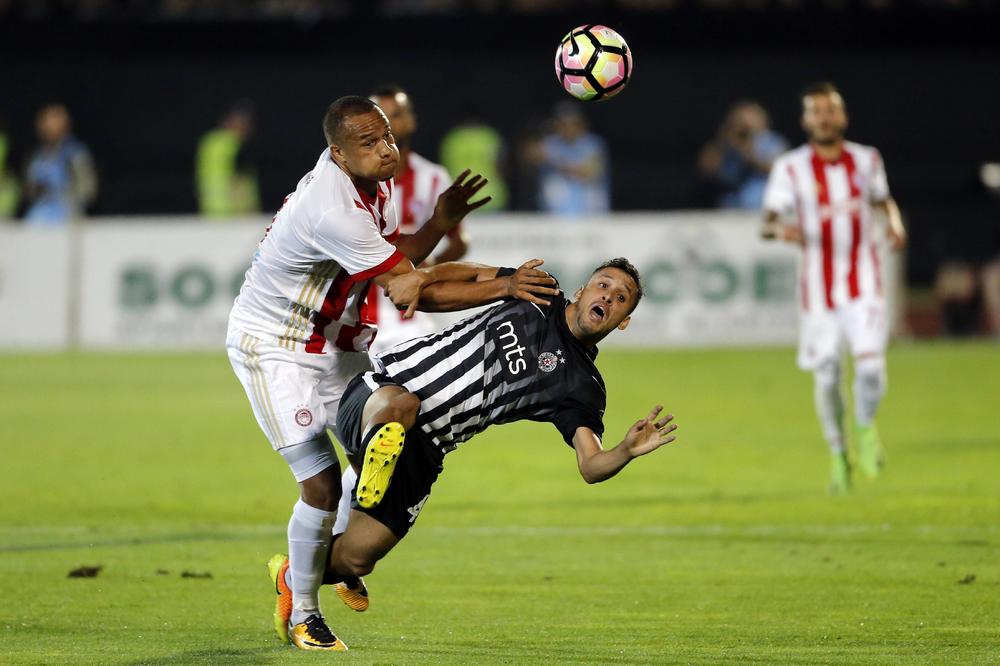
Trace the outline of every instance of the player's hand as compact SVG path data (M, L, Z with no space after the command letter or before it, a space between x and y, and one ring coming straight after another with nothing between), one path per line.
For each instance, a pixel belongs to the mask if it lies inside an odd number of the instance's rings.
M487 196L476 201L470 201L489 181L478 174L470 176L470 170L466 169L455 180L452 185L439 195L435 208L434 217L444 220L446 227L441 231L449 231L459 224L470 212L483 206L491 201L491 197Z
M508 282L507 291L508 297L524 300L539 305L549 305L551 301L545 300L542 296L553 296L558 294L560 290L555 287L557 281L546 272L537 268L545 262L541 259L532 259L521 265L515 273L505 278Z
M894 251L899 251L905 248L907 243L907 237L905 229L890 225L888 228L887 233L891 249Z
M796 225L788 224L784 224L781 229L782 239L789 242L801 245L804 244L804 236L800 227Z
M658 404L651 411L647 417L635 423L629 430L622 443L629 455L633 458L649 453L664 445L675 441L676 437L671 434L677 429L677 425L672 423L674 417L671 413L658 420L656 419L664 408Z
M414 316L420 297L421 291L428 281L425 273L419 270L414 270L395 277L386 284L385 294L399 310L406 310L402 315L402 319L410 319Z

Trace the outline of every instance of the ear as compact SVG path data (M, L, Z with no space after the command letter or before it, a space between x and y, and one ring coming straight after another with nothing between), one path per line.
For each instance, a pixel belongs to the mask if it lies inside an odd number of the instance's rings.
M582 286L575 292L573 297L573 301L577 301L581 298L583 290Z
M336 144L331 144L329 147L330 154L332 159L339 165L344 166L346 165L346 157L343 152L341 148Z
M628 316L618 325L617 329L621 331L624 331L628 326L632 317Z

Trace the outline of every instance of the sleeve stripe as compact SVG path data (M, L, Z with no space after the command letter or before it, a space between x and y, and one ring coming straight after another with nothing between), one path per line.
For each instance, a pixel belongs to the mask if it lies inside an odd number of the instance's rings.
M351 276L351 281L355 283L361 282L375 277L389 271L407 257L399 250L395 249L393 253L385 260L379 264L373 267Z

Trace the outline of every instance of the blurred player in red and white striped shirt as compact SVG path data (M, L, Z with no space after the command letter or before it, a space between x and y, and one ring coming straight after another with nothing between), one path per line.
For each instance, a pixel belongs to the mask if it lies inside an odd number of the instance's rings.
M389 120L400 154L399 165L394 177L395 193L393 198L401 233L408 234L416 233L431 217L438 197L450 184L451 178L446 169L414 152L411 147L412 138L417 128L417 121L411 98L403 89L397 86L388 85L378 88L369 97L381 108ZM435 323L433 315L419 311L407 320L377 285L373 283L368 300L371 314L378 329L377 336L370 346L370 353L378 354L404 341L433 333L439 328ZM442 238L441 249L426 261L426 265L458 260L466 254L468 248L464 230L459 225Z
M853 357L855 376L853 389L859 466L870 477L877 476L885 460L873 418L886 388L885 352L888 338L888 316L883 290L884 279L876 236L876 219L879 214L888 220L888 235L893 249L898 250L905 246L906 235L898 208L889 192L884 164L877 149L843 140L849 122L844 102L835 85L821 82L806 89L802 96L803 109L802 124L810 142L783 155L773 165L764 198L765 219L763 237L797 243L803 248L800 285L801 307L798 365L815 375L815 408L832 453L831 492L846 493L852 487L843 426L844 401L841 391L841 359L845 343Z

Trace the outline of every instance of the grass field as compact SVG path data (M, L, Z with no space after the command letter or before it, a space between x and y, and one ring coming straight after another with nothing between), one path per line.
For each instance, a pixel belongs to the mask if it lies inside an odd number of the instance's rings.
M412 534L367 578L374 602L367 614L353 614L328 593L324 603L331 626L352 648L340 656L299 653L276 642L270 628L271 593L262 566L272 553L284 550L284 528L295 493L291 475L260 434L224 355L0 355L0 592L0 664L17 664L527 663L1000 664L1000 349L991 345L898 346L890 354L890 389L878 422L890 456L887 476L875 483L859 481L851 498L826 497L827 456L812 413L811 379L795 369L791 351L604 352L599 360L610 391L607 442L612 443L657 400L677 414L678 442L635 463L610 482L588 487L576 473L574 456L550 425L524 423L495 428L448 457L445 472ZM78 565L103 565L97 579L66 578ZM211 572L211 578L182 578L184 572Z

